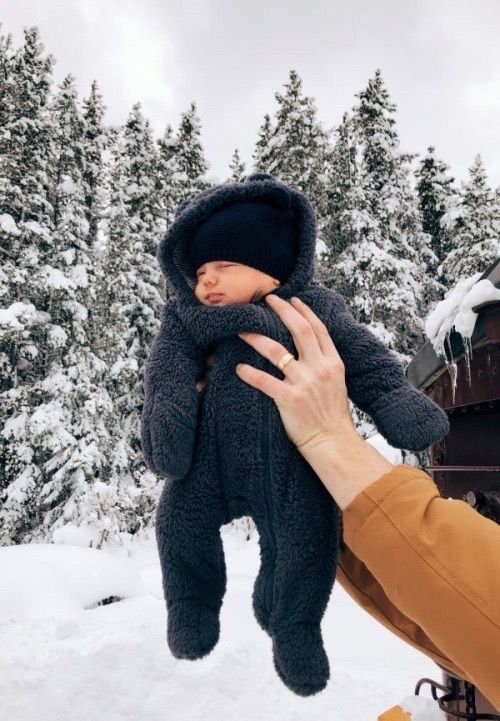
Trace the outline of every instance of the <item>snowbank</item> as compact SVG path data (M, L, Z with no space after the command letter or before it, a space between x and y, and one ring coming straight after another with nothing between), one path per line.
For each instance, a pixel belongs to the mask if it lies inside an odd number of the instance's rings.
M91 548L54 544L33 544L0 547L0 616L8 615L11 619L18 618L63 617L81 612L112 596L123 598L147 594L141 577L131 566L104 552Z
M0 700L3 718L13 721L86 721L103 718L107 721L232 721L240 717L248 721L323 721L332 717L339 721L370 721L414 692L415 683L423 676L441 679L437 666L376 623L348 597L336 583L322 625L332 676L324 692L307 699L295 696L281 683L273 667L271 642L252 616L251 593L259 565L258 534L246 541L225 527L221 530L226 558L228 584L221 613L221 636L217 647L205 658L194 662L174 659L166 644L166 611L154 537L130 548L131 558L123 562L106 551L66 545L40 544L0 548L0 645ZM91 608L91 604L109 595L121 596L123 601Z

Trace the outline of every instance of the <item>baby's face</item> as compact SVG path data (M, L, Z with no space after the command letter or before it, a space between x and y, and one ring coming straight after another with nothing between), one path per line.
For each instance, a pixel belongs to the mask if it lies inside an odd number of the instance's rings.
M197 284L195 290L195 296L202 303L209 306L218 306L236 303L248 303L256 301L280 285L279 280L275 279L261 271L252 267L237 262L220 260L208 262L200 266L197 270Z

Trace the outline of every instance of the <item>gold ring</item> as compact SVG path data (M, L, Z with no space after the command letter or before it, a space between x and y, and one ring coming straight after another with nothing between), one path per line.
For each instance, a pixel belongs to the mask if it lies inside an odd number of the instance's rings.
M287 353L283 355L281 359L278 361L277 366L283 372L284 367L285 367L290 360L295 360L295 358L291 353L287 352Z

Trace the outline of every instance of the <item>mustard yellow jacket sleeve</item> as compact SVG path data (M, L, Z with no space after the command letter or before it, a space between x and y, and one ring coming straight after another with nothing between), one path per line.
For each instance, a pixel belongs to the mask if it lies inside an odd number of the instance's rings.
M464 501L441 498L438 488L425 472L409 466L397 466L359 494L343 511L343 533L337 579L358 604L394 633L427 655L443 668L475 684L496 709L500 708L500 526L482 516Z

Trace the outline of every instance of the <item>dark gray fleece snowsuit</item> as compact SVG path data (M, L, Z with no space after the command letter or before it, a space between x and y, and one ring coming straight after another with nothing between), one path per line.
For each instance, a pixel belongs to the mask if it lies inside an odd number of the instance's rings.
M148 468L166 478L156 514L156 533L168 613L167 640L172 653L179 658L198 659L211 651L219 639L219 614L226 587L226 571L219 527L244 514L253 517L260 535L261 565L253 590L253 607L258 623L272 637L274 666L282 681L296 693L307 696L323 689L329 677L329 665L319 628L335 579L338 543L337 505L287 436L274 401L239 378L234 369L238 362L248 363L279 378L285 377L278 369L237 336L238 332L251 331L268 335L296 354L290 331L264 302L206 307L194 297L195 276L187 258L189 240L196 225L227 203L261 198L277 184L289 190L298 219L297 261L287 281L274 291L280 298L300 297L326 325L345 365L348 394L355 404L370 415L381 434L395 447L420 451L448 433L447 415L422 393L409 385L397 360L367 328L354 320L341 295L313 282L316 223L314 210L306 196L265 174L256 174L239 183L228 183L206 190L180 204L173 224L161 240L157 255L163 272L178 294L164 306L160 330L152 345L145 373L145 397L141 420L142 448ZM204 375L206 356L213 352L216 360L202 394L194 385Z

